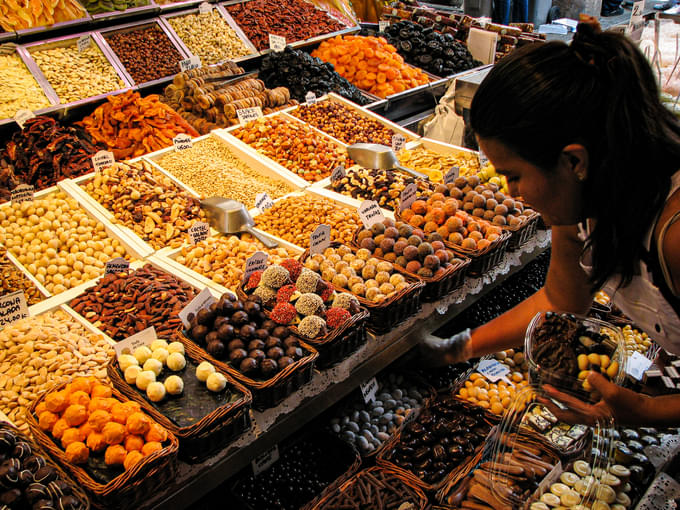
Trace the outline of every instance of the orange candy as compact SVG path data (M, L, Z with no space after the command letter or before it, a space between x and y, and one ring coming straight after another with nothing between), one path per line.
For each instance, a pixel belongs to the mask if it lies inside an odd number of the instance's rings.
M61 439L62 446L65 448L70 444L74 442L82 442L83 438L82 438L80 430L76 428L67 428L63 433Z
M127 453L123 464L126 471L144 458L144 455L138 451L134 450Z
M75 427L79 426L86 421L88 417L88 413L86 408L82 405L78 404L72 404L65 410L62 417L70 426Z
M81 464L86 463L89 457L89 450L87 446L82 442L76 441L68 445L65 450L65 454L68 461L74 464Z
M100 384L96 384L92 389L91 393L91 397L94 398L98 397L105 398L110 398L112 395L112 391L111 387L106 385Z
M151 424L151 420L144 414L140 412L135 412L128 417L126 424L127 432L131 434L142 435L146 434L149 429Z
M145 440L148 442L156 442L161 443L167 440L167 436L168 434L166 429L157 423L153 422L150 426L148 430L145 435Z
M68 394L63 390L61 391L53 392L47 395L45 399L45 406L47 410L53 413L60 413L65 410L68 405Z
M160 442L152 441L147 443L142 447L141 451L144 456L147 456L153 453L162 449L162 446Z
M112 445L121 443L124 441L126 432L124 426L118 423L114 422L110 422L105 425L101 431L105 441L107 444Z
M39 426L42 430L47 431L53 430L52 429L59 419L57 415L49 411L43 411L39 416Z
M79 390L71 391L69 397L69 404L73 405L74 404L83 405L86 409L89 405L90 397L85 391Z
M67 422L63 419L59 419L54 425L51 432L53 437L57 439L61 439L62 435L63 435L64 431L70 428Z
M94 452L98 452L104 450L107 446L107 445L102 434L98 432L92 432L87 438L87 443L88 448Z
M121 424L126 424L128 417L135 412L140 410L138 403L136 408L133 406L127 404L137 404L131 401L130 401L125 403L119 403L115 404L111 409L111 416L113 420Z
M108 465L123 465L128 452L125 449L122 445L119 444L108 447L105 452L105 463Z
M129 435L125 441L125 447L127 451L131 451L136 450L141 451L145 444L143 437L135 435Z
M90 415L88 419L88 423L94 431L101 432L106 424L112 421L111 414L104 410L94 410Z

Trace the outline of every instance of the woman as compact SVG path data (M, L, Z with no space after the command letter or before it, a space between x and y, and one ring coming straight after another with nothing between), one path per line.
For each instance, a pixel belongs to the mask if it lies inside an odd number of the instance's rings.
M470 120L481 147L499 172L506 176L511 194L525 198L552 227L552 256L545 287L513 309L470 333L465 332L447 340L425 340L443 362L453 362L521 345L528 322L540 310L558 310L583 314L589 310L594 293L603 287L622 310L669 352L680 353L680 220L680 150L680 123L659 101L659 92L650 66L636 46L620 34L602 33L594 18L582 18L571 46L558 41L524 48L501 60L483 81L473 99ZM602 395L602 400L592 407L545 386L546 392L569 406L565 412L550 402L551 410L561 418L588 423L611 413L621 422L640 424L680 424L680 395L652 398L626 390L593 373L587 380Z

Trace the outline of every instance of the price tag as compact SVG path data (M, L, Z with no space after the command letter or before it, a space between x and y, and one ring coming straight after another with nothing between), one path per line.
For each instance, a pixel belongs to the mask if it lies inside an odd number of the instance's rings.
M180 61L179 64L180 72L185 72L194 69L201 68L201 61L199 56L192 56L192 57Z
M243 276L245 282L252 274L257 271L264 271L267 267L268 258L268 254L262 251L258 251L247 259L245 265L244 278Z
M274 202L273 201L266 192L256 194L256 199L255 204L258 209L262 212L274 206Z
M403 134L398 133L392 136L392 150L396 153L400 151L403 147L406 140L406 139Z
M178 134L173 138L173 142L175 150L178 151L184 150L191 149L193 145L191 137L187 134Z
M36 117L34 113L30 110L24 109L20 109L15 113L14 118L15 122L19 125L21 129L23 129L26 121Z
M390 26L390 22L388 21L379 21L378 25L379 31L379 32L383 32Z
M384 221L384 216L377 202L370 200L366 200L361 203L358 209L358 213L360 217L365 228L370 228L373 224Z
M627 36L634 41L640 42L645 23L643 15L644 4L644 0L639 0L634 2L630 19L625 31Z
M26 201L34 201L34 186L25 184L20 184L11 191L11 203L14 204L20 203Z
M331 229L329 225L322 224L317 227L313 232L310 237L310 253L313 254L319 253L323 253L325 249L329 247L331 242Z
M448 185L449 184L453 184L460 174L460 171L458 166L452 166L450 170L445 174L443 178L443 182Z
M274 447L260 455L255 458L251 463L253 474L257 476L266 470L279 460L279 452L278 445L275 445Z
M23 291L16 291L0 297L0 329L29 316L27 303L25 295Z
M269 34L270 49L276 52L283 52L286 46L286 41L285 37L272 34Z
M105 274L109 274L113 273L114 274L118 273L125 272L129 269L129 265L130 265L129 261L121 257L116 257L106 263L105 268Z
M365 403L369 403L375 400L378 388L378 383L375 376L368 381L360 385L360 389Z
M119 359L122 354L132 354L137 347L144 346L149 346L153 341L157 339L155 328L152 326L134 334L115 344L114 348Z
M196 244L207 239L210 235L210 227L208 223L202 222L196 222L189 228L188 233L192 244Z
M342 165L337 166L332 172L330 177L331 183L335 183L337 181L341 179L346 175L344 165L340 164Z
M480 361L476 370L492 383L501 380L510 383L506 376L510 371L509 367L496 360L483 360Z
M311 91L306 94L305 99L307 105L312 105L316 103L317 101L316 95L312 92Z
M202 309L207 308L212 304L217 302L216 298L211 294L208 288L204 288L201 292L190 301L178 314L186 329L189 327L189 322L188 318L189 314L197 314Z
M410 207L416 199L417 195L417 185L414 183L409 183L400 194L400 201L399 205L400 211L404 211Z
M485 166L489 164L489 159L481 149L478 152L478 158L480 170L484 168Z
M263 116L262 111L260 107L252 107L248 108L240 109L236 111L240 124L243 125L250 121L255 120Z
M77 42L77 46L79 53L81 53L91 47L92 42L91 35L90 37L89 33L78 38Z
M95 172L100 173L104 169L114 165L116 161L112 152L106 151L101 150L95 154L92 158L92 162Z
M213 11L213 6L207 2L203 2L199 5L198 10L199 8L199 14L209 14Z
M642 380L644 373L649 369L652 364L652 361L638 352L636 350L626 361L625 369L626 373L638 381Z

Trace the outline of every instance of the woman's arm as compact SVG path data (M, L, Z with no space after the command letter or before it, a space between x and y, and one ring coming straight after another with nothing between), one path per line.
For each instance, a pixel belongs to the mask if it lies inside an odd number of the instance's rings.
M529 298L495 319L473 331L467 354L476 357L519 346L523 343L526 328L535 314L540 311L563 311L581 314L588 310L593 299L587 276L578 264L584 243L578 238L578 229L574 226L552 227L552 248L550 264L545 286Z

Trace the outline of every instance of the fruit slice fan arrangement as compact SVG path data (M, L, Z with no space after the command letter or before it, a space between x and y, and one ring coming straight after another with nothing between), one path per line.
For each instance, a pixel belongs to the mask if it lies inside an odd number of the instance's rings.
M412 149L403 148L397 154L400 164L429 176L430 180L435 183L442 182L444 176L453 166L457 166L459 170L459 175L464 176L479 172L479 160L476 153L472 152L462 151L450 154L440 153L428 149L422 146L417 147Z
M81 5L75 0L6 0L0 3L0 26L6 31L15 31L73 20L84 17L85 13Z
M360 88L382 98L428 83L429 79L424 72L405 63L403 57L398 54L396 48L390 44L383 38L355 36L338 36L323 43L311 54L333 64L338 73Z

